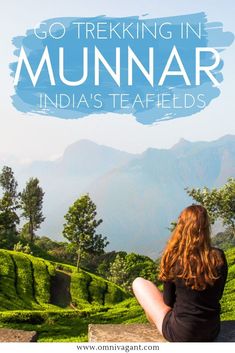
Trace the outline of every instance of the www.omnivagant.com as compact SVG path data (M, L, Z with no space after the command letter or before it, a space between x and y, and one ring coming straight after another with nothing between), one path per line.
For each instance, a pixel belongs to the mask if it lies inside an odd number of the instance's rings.
M77 345L77 350L80 351L89 351L87 352L94 351L119 351L123 352L128 353L132 351L159 351L160 348L159 345L153 344L147 344L149 345L143 344L116 344L118 343L109 344L103 343L105 344L91 345Z

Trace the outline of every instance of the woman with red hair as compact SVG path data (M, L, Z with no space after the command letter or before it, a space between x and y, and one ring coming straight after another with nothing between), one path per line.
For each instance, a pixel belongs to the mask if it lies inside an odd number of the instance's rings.
M227 264L225 256L222 250L215 248L211 246L210 231L210 222L206 209L200 205L193 205L184 209L179 216L177 224L166 247L161 259L159 279L163 281L163 293L151 282L139 277L134 280L133 285L133 291L138 301L145 311L148 320L156 325L159 331L168 341L175 342L203 342L214 341L218 335L220 330L220 306L219 302L222 296L227 276Z

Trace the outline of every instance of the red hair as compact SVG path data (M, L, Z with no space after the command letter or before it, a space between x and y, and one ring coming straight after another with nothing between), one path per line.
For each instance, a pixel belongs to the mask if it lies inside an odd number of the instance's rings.
M167 244L166 248L161 259L160 268L159 279L163 281L172 280L179 278L184 279L186 286L190 287L195 290L203 290L209 285L213 285L216 279L218 279L218 267L224 262L219 252L211 246L210 231L210 221L206 209L200 205L191 205L183 210L180 215L176 226L172 233L171 237Z

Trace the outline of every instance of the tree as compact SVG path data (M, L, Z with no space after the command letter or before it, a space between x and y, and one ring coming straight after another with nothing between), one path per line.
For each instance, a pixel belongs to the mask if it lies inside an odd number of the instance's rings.
M119 252L115 259L110 266L110 276L107 278L111 281L121 286L127 290L131 292L132 284L133 280L137 277L142 277L158 284L157 277L157 270L156 263L151 259L147 256L137 254L133 253L128 254L124 252Z
M214 188L210 190L206 186L202 189L186 189L187 193L195 200L201 204L207 209L210 216L211 222L214 223L217 219L221 219L224 226L230 227L234 235L235 233L235 178L229 178L226 184L219 188L218 189Z
M18 185L16 179L15 181L14 173L10 167L4 166L0 175L0 185L2 189L3 194L0 200L0 246L4 248L12 249L12 248L16 241L17 237L17 226L19 223L19 218L16 211L19 207L18 199L19 195L17 191L17 187Z
M42 211L44 194L43 190L39 185L39 180L36 178L30 178L26 185L26 186L21 195L21 200L22 216L28 221L24 228L28 228L28 232L30 239L30 243L34 243L35 231L40 228L41 223L45 220L45 218Z
M121 286L125 288L128 287L129 283L128 280L129 276L129 272L126 263L126 254L117 254L116 258L115 259L112 263L110 267L110 276L108 279L112 282L116 283L116 284Z
M17 252L21 252L27 254L32 254L31 249L29 245L29 244L24 245L23 243L19 241L18 243L14 245L14 249L13 250Z
M76 248L77 256L77 270L80 266L81 259L86 252L92 255L97 254L101 254L104 250L104 248L108 245L107 238L99 234L96 234L96 229L103 221L100 219L96 220L97 213L96 210L96 206L93 202L88 194L86 194L77 199L74 203L69 209L65 217L66 222L64 225L63 233L64 237L68 239Z
M235 247L235 237L231 229L231 228L228 227L224 232L220 232L215 235L212 239L212 245L221 248L222 250L226 250L230 248L231 247Z
M84 265L86 266L83 266L91 272L96 273L106 279L110 276L110 265L115 259L117 255L117 252L113 251L109 252L105 252L102 254L94 256L87 258L87 260Z

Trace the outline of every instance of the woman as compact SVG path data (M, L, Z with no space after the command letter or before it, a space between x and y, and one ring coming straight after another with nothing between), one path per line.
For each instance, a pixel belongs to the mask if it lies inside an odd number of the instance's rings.
M133 283L133 291L138 301L145 311L147 318L156 325L161 334L169 341L174 342L183 342L212 341L216 339L220 330L220 306L219 301L222 296L227 276L227 263L223 251L212 247L210 237L210 224L208 215L206 209L199 205L192 205L183 210L178 219L177 224L168 243L161 259L159 279L163 281L163 293L160 292L153 283L142 278L136 278Z

